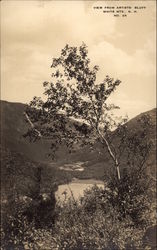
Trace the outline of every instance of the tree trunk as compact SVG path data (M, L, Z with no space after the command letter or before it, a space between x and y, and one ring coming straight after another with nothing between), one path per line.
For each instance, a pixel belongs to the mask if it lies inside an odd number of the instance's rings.
M112 151L111 147L110 147L109 143L105 137L100 133L99 129L98 128L98 133L100 137L107 147L108 152L114 162L116 169L117 173L117 177L119 181L121 178L120 174L120 170L118 161L116 157Z
M119 164L116 165L118 180L120 180L121 179L120 172Z

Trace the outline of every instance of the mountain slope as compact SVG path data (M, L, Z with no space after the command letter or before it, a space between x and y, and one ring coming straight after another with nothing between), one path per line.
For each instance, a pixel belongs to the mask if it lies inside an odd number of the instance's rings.
M33 143L30 143L28 139L23 138L23 134L28 130L29 126L25 121L23 113L26 107L26 104L16 103L12 103L4 101L0 101L1 111L1 141L2 147L7 148L12 151L16 151L23 154L30 159L34 161L43 162L52 162L52 160L46 156L50 151L50 142L44 140ZM112 163L108 155L106 150L101 147L101 145L96 145L95 150L91 153L88 148L83 150L79 150L74 154L68 154L66 149L62 148L58 154L58 160L61 162L73 162L80 161L85 162L89 161L84 165L88 168L86 170L94 173L96 171L102 174L104 169L108 169ZM150 117L152 126L150 127L149 134L150 139L152 140L154 145L149 160L151 166L152 163L153 172L154 174L155 158L155 135L156 109L143 113L130 120L127 124L128 130L131 131L133 130L138 132L141 128L137 120L144 115L148 115ZM80 174L82 177L86 173L82 172ZM116 130L115 133L115 138L116 136Z
M8 148L11 150L19 152L23 154L30 159L34 161L43 162L52 162L51 158L47 155L52 151L50 150L51 142L48 140L43 139L35 142L30 143L29 139L22 136L25 134L29 127L29 124L25 120L24 113L26 106L25 104L17 103L13 103L5 101L0 101L1 119L1 143L4 148ZM56 155L56 160L61 162L68 161L72 162L79 161L85 161L90 160L93 154L90 153L88 149L83 150L79 150L74 154L68 154L68 150L64 147L60 147L59 151Z
M17 103L12 103L4 101L1 101L0 105L1 115L1 143L3 147L8 148L11 150L19 152L25 155L32 160L39 161L43 161L47 160L46 155L48 152L50 147L50 143L42 141L39 141L34 143L30 143L28 139L23 138L23 134L26 132L29 127L29 126L25 121L23 113L26 107L26 105L25 104Z

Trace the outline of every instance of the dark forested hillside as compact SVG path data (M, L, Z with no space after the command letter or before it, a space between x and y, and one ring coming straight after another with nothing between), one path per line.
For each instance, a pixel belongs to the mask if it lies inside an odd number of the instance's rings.
M2 100L0 104L1 116L1 142L3 147L16 151L25 155L32 160L39 161L43 161L47 160L46 155L48 152L49 147L49 143L47 142L41 141L33 143L30 143L28 139L23 138L23 134L26 132L29 127L24 118L24 114L23 114L26 107L26 105L24 104L18 103L14 103L3 101Z
M26 123L23 113L26 107L26 104L16 103L12 103L4 101L1 101L0 105L1 107L1 141L2 147L10 150L11 151L15 151L25 156L32 161L40 162L44 162L51 163L52 159L47 156L50 152L50 141L45 141L45 140L34 142L36 143L30 143L28 139L24 138L23 135L27 130L29 128L29 124ZM108 170L112 164L106 150L102 148L98 143L94 148L94 151L90 152L89 148L77 150L74 154L68 154L68 152L63 146L57 155L57 161L61 163L71 163L79 161L84 162L85 171L78 173L81 178L89 177L87 178L94 177L99 178L103 175L104 169ZM154 145L150 155L148 164L150 168L153 175L155 170L155 133L156 109L143 113L136 117L130 120L127 124L127 129L130 131L134 131L138 132L142 129L138 123L138 119L144 115L148 115L150 117L152 126L150 128L149 133L149 137L152 141ZM116 133L114 130L115 145L118 141Z

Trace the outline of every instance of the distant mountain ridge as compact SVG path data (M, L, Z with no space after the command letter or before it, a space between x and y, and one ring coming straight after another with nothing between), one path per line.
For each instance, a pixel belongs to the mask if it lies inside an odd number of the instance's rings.
M23 114L27 105L20 103L13 103L5 101L0 101L1 123L1 141L2 147L7 148L12 151L16 151L23 154L31 160L39 162L51 162L52 160L46 156L50 151L50 141L46 141L44 140L33 143L30 143L28 139L23 138L23 134L24 134L30 126L26 122ZM75 154L70 156L64 148L59 153L60 160L66 161L66 159L72 161L79 160L84 161L89 160L93 160L93 162L98 161L96 162L103 161L102 157L97 156L97 153L95 152L91 154L87 151L79 151ZM153 125L150 132L150 136L155 145L156 112L156 108L151 110L140 114L134 118L130 120L127 124L128 128L133 128L137 130L141 129L138 124L138 119L145 114L149 115L151 119L152 125Z

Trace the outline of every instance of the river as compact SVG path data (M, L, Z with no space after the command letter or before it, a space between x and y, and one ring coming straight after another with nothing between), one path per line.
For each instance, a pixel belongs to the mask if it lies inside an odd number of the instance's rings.
M78 179L76 179L74 180L68 184L59 185L58 189L56 193L56 198L62 200L64 200L66 194L66 198L70 197L71 195L71 191L72 191L74 198L77 199L80 197L78 196L83 196L84 192L85 189L90 188L94 185L96 184L98 187L102 187L104 186L103 181L91 179L86 179L82 180Z

